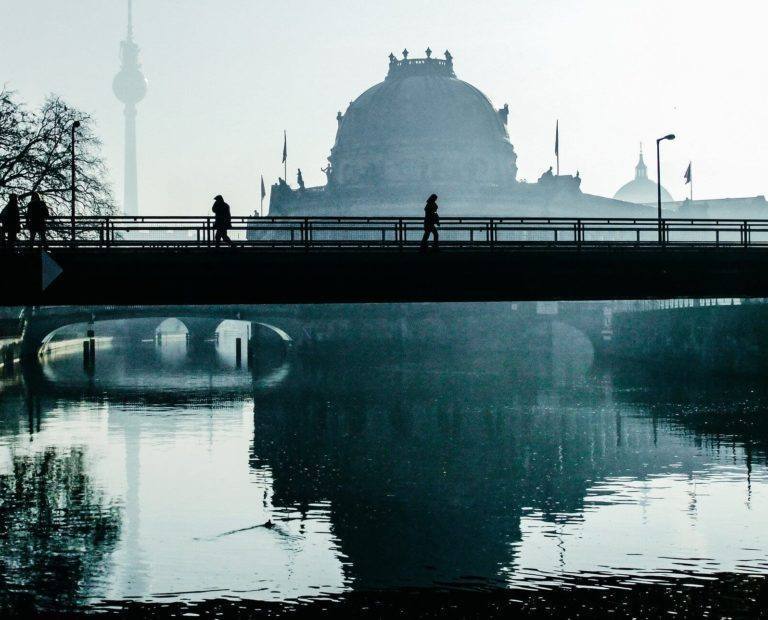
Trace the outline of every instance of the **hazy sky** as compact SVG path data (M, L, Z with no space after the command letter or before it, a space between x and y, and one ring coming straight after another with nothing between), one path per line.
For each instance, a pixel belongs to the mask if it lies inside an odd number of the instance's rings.
M682 176L689 159L693 159L696 198L768 193L768 104L765 31L768 13L766 0L408 0L323 0L134 0L135 32L150 89L138 115L140 211L144 213L203 213L216 193L223 193L237 215L257 208L259 173L269 185L281 173L282 131L288 130L290 182L300 166L309 186L324 181L323 166L335 136L335 115L367 87L385 78L388 54L407 47L415 58L428 46L440 54L447 48L452 52L458 77L480 87L497 107L510 103L509 133L518 155L519 178L534 180L553 162L554 120L560 119L562 172L581 171L584 191L609 196L633 176L639 142L644 142L650 171L655 168L654 139L672 130L679 138L664 147L662 182L677 200L686 194ZM110 91L126 20L126 0L0 0L3 25L0 41L0 81L35 105L51 91L96 116L118 199L122 198L122 107Z

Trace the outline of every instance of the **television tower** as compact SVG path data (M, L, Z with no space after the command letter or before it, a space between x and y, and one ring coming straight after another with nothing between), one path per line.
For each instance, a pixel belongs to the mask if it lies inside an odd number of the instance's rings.
M132 8L132 0L128 0L128 22L126 39L120 43L120 54L121 66L120 70L113 80L113 91L116 96L124 105L125 128L124 177L124 188L123 211L124 215L138 215L137 163L136 146L136 104L143 99L147 91L147 81L142 72L139 60L139 49L133 39Z

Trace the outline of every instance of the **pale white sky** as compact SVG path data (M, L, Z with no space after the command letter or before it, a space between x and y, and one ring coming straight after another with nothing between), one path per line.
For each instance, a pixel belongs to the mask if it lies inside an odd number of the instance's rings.
M457 76L484 90L496 106L510 103L509 133L518 154L519 178L533 180L552 163L554 120L560 119L562 172L582 172L584 191L609 196L633 175L639 141L645 142L649 169L654 170L654 139L672 130L679 138L666 146L661 180L677 200L686 194L682 176L689 159L693 159L696 198L768 193L766 136L768 125L765 33L768 5L764 0L489 0L357 0L135 0L135 32L150 89L138 115L140 211L146 214L207 212L213 195L222 192L238 215L250 212L258 205L259 173L269 185L281 173L282 131L289 131L289 180L294 184L296 167L301 167L308 185L322 182L322 166L335 138L335 115L367 87L385 78L388 52L408 48L416 58L428 46L440 54L448 47L454 56ZM118 199L122 198L122 110L110 87L119 66L118 48L125 31L126 0L1 0L0 81L34 104L53 91L96 116Z

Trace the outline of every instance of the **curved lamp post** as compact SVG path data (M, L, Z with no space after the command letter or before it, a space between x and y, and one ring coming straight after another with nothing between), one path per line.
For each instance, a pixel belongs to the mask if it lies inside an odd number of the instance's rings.
M663 244L662 212L661 199L661 187L660 164L660 143L665 140L675 140L675 134L669 134L656 140L657 168L657 207L658 229L658 236L659 244Z

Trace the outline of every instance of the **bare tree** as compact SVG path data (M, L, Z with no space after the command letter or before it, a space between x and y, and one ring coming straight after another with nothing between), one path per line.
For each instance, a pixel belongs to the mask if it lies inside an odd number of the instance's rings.
M70 211L71 163L71 128L74 121L80 121L75 148L77 188L76 214L81 215L107 215L116 213L116 208L101 152L101 142L94 132L92 119L89 115L69 106L56 96L49 96L38 111L31 111L18 100L14 92L3 89L0 93L0 198L5 199L11 193L17 193L23 198L35 191L44 197L52 215L68 215Z

